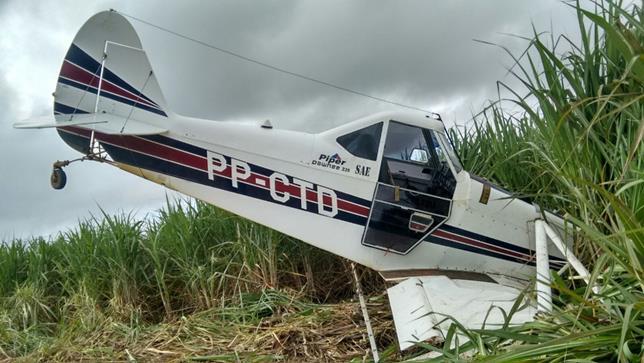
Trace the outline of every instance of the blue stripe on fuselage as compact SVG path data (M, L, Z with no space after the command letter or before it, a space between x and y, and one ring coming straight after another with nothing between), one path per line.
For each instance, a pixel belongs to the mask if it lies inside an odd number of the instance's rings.
M533 254L532 251L526 248L510 243L482 235L463 229L449 225L445 224L440 228L448 232L463 236L472 239L488 243L489 244L506 249L529 256ZM551 255L550 258L551 261L557 263L565 262L565 260Z
M54 112L57 112L63 114L88 114L89 112L84 111L55 101L54 106Z
M98 77L100 76L100 71L101 63L92 57L77 46L72 43L65 58L67 60L77 65ZM158 104L153 101L149 98L142 94L136 89L115 74L106 67L105 66L103 73L103 78L108 81L130 92L135 95L140 95L140 97L148 101L158 107Z
M161 135L151 135L149 136L140 136L140 138L156 142L163 145L168 146L187 152L204 157L207 157L207 150L203 148L187 143ZM334 190L339 198L350 202L356 204L369 208L371 207L371 201L354 196L340 191ZM252 172L268 177L275 171L255 164L249 163ZM230 165L230 158L225 155L228 165Z
M106 150L114 160L123 163L208 186L236 193L302 210L299 198L291 198L287 203L281 203L273 200L269 190L239 181L238 188L233 188L229 178L214 175L214 180L210 180L205 172L137 152L117 146L102 143ZM501 259L521 264L535 265L534 260L527 261L500 253L482 248L455 242L439 237L431 235L424 240L427 242ZM456 227L444 224L440 229L461 236L484 242L529 256L533 255L530 250L519 246ZM159 135L139 136L139 137L197 155L206 157L206 150L197 146ZM338 209L338 214L335 218L362 226L366 224L367 219ZM372 202L342 192L336 191L339 198L370 208ZM265 176L269 175L274 171L249 163L252 171ZM551 264L554 268L559 267L565 261L558 257L550 256ZM308 201L306 211L318 214L317 203ZM226 157L227 165L231 164L230 157Z
M100 96L112 99L116 101L136 107L150 112L158 114L162 116L167 116L165 112L148 106L138 102L110 93L106 91L102 91ZM93 87L71 80L65 78L59 77L58 82L77 88L81 90L95 94L97 93L97 89Z
M210 180L204 171L195 169L146 155L117 146L101 143L105 149L115 161L120 162L186 180L208 186L278 204L301 210L300 199L294 196L284 203L276 201L270 196L270 190L252 184L248 184L240 181L237 188L233 187L230 179L220 176L214 175L214 180ZM364 225L367 219L338 209L338 213L334 218L360 225ZM318 204L314 202L308 201L306 211L318 214ZM342 198L337 191L338 198ZM227 164L231 165L229 159ZM251 170L255 171L252 165Z

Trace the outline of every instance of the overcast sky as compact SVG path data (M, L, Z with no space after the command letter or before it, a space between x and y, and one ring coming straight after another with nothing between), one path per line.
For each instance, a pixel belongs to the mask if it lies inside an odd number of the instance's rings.
M52 112L52 94L63 57L77 30L93 13L113 8L229 50L296 72L376 96L440 112L449 125L466 122L472 112L480 109L487 99L495 98L497 80L511 81L505 69L511 65L510 58L497 48L476 43L474 39L490 41L518 50L525 46L525 42L503 34L531 35L531 22L539 29L568 33L575 32L575 14L569 7L556 0L422 1L163 1L74 1L0 0L0 189L3 194L0 204L0 240L50 233L75 226L76 221L98 213L99 206L109 213L124 211L144 216L163 205L168 190L108 166L89 162L77 163L67 168L68 184L64 190L55 191L48 186L52 161L78 157L77 153L65 145L53 130L15 130L10 126L15 121ZM276 127L315 132L348 122L355 118L395 107L264 69L134 22L170 106L177 113L216 120L271 120Z

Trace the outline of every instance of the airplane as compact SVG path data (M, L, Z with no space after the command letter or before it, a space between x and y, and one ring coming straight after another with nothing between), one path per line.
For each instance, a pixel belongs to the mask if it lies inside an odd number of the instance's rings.
M63 61L55 91L53 116L16 123L15 128L55 128L64 142L83 155L78 159L102 162L226 210L379 272L384 279L399 283L388 290L401 350L441 332L440 318L426 314L433 311L464 319L475 326L493 320L488 311L493 304L509 310L527 282L534 278L537 266L534 222L544 218L561 233L565 227L564 220L465 170L451 142L444 124L437 116L408 112L377 113L319 133L308 133L277 129L269 122L219 122L178 115L170 110L135 29L125 16L113 10L97 13L84 24L75 37ZM55 189L63 188L67 180L63 168L75 160L55 162L50 182ZM566 248L546 253L546 268L559 269L567 263ZM525 314L515 313L513 324L532 319L536 311L529 305ZM502 325L503 315L493 318Z

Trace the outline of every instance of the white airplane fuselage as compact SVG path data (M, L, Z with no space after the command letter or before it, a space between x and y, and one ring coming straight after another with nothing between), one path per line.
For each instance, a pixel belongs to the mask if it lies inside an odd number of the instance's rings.
M65 58L55 93L55 125L61 137L73 148L85 154L90 152L90 138L97 142L121 169L214 205L381 272L402 277L441 271L461 271L526 278L533 276L535 262L531 223L542 216L537 207L520 199L482 179L473 176L463 169L448 139L442 122L418 113L380 113L316 134L275 129L258 123L221 122L185 117L169 111L147 57L131 24L116 12L103 12L94 16L81 28ZM557 267L563 264L562 255L553 253L550 265ZM96 121L93 125L77 121L88 117ZM560 222L559 218L549 214L552 220Z
M166 134L149 136L120 136L96 134L97 139L121 169L222 208L336 254L379 271L406 271L413 275L415 270L446 270L501 274L506 276L527 277L533 275L534 255L530 223L541 216L535 206L519 199L514 199L506 192L472 177L466 170L456 170L447 157L450 169L456 182L448 218L430 233L418 233L418 243L406 251L395 251L382 246L366 245L363 241L374 200L377 184L388 185L379 180L386 137L381 137L376 161L359 158L351 154L336 143L338 137L377 123L383 123L382 135L386 135L391 120L443 133L444 129L441 122L420 115L401 113L381 113L317 134L264 128L258 123L221 122L174 116L161 126L169 130ZM79 128L66 130L89 138L89 132Z

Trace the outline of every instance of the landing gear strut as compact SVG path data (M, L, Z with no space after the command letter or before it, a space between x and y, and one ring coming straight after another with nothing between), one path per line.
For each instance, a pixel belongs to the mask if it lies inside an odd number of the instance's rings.
M79 158L71 160L59 160L53 163L53 170L50 179L51 186L57 190L63 189L65 187L67 179L66 174L62 169L74 162L81 161L93 161L112 164L112 160L108 159L108 155L94 138L94 133L92 130L92 135L85 155Z
M53 165L53 168L50 180L51 185L54 189L59 190L64 188L66 184L67 178L63 168L74 162L81 161L95 161L103 163L103 162L107 163L112 164L112 161L106 158L106 154L100 153L90 153L80 158L71 160L56 161Z

